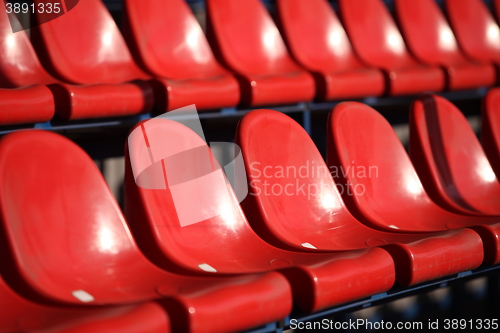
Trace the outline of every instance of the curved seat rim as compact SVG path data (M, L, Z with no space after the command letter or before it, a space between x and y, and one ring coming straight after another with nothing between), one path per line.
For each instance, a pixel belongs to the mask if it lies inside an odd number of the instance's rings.
M444 207L459 214L482 216L487 215L493 216L499 215L500 211L492 198L496 197L495 193L500 195L500 186L494 174L489 176L488 181L478 175L480 164L484 165L481 169L483 173L491 168L478 140L461 112L450 102L442 97L434 95L426 95L413 102L410 111L410 154L414 164L421 173L419 175L425 184L429 186L427 191L438 197L439 202L444 202ZM439 145L433 145L433 142L439 142L452 151L457 151L456 145L449 136L443 136L444 131L453 125L461 134L469 138L469 142L478 142L473 149L471 143L460 148L461 150L468 149L469 156L477 161L473 166L460 176L454 172L450 168L456 169L461 162L457 160L451 161L448 157L453 152L446 152L438 153ZM443 167L439 167L435 156L443 156L439 163ZM481 184L482 190L478 192L477 184ZM433 146L436 150L434 153Z
M408 192L408 188L404 186L405 182L392 183L394 193L404 193L404 198L398 195L399 203L393 203L389 206L383 205L381 193L377 196L370 196L370 200L387 209L383 211L375 212L366 199L356 195L352 197L355 211L365 218L370 227L389 232L423 232L440 231L485 224L494 224L498 222L498 217L482 216L468 216L457 214L443 209L431 200L423 188L405 150L394 131L390 128L390 124L379 114L368 106L358 102L342 102L335 107L330 116L328 133L332 135L330 140L335 146L336 151L347 148L338 145L342 140L340 128L344 131L346 127L342 128L341 117L349 118L354 116L355 110L362 112L364 116L373 118L370 123L385 128L384 133L379 129L378 135L388 135L391 142L397 142L398 150L398 157L407 169L412 180L412 187L414 192L418 187L418 201L413 200L409 201L407 197L412 198L416 195ZM391 213L393 205L415 210L413 214L402 214L398 217ZM345 159L340 156L340 164L344 166L349 165ZM425 213L428 218L418 220L417 215ZM349 173L346 178L352 183L356 183Z

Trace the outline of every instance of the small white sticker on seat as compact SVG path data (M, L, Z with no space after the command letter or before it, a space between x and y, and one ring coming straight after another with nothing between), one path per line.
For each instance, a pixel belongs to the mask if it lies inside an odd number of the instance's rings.
M215 272L213 273L217 272L217 270L211 266L207 264L201 264L197 266L204 271L209 272Z
M303 243L300 245L306 248L314 249L318 249L316 247L309 243Z
M72 295L77 299L84 303L88 303L93 301L95 300L94 297L85 291L83 290L77 290L72 292Z

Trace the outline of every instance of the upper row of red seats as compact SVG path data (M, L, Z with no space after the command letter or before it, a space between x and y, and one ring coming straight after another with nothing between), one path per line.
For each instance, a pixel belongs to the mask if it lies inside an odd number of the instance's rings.
M445 1L453 31L434 0L395 1L397 15L406 43L382 0L338 0L344 27L326 0L277 0L278 20L294 59L290 56L278 29L260 0L207 0L207 32L213 51L195 18L184 0L147 1L124 0L125 41L104 4L98 0L82 0L72 10L58 18L31 29L34 48L24 30L13 34L11 24L19 24L15 19L2 12L0 16L0 87L21 89L0 89L1 103L0 125L49 121L55 113L66 120L139 114L151 111L154 104L159 113L192 104L203 110L234 106L240 103L250 106L294 103L313 99L326 100L372 96L413 94L428 91L465 89L493 85L496 81L495 66L500 60L500 29L481 0Z

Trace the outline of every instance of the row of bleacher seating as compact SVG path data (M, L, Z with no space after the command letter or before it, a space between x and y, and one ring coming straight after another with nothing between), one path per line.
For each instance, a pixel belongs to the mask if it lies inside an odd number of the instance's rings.
M395 12L402 34L382 0L367 0L339 1L342 24L326 0L277 0L277 20L290 50L290 54L278 29L260 0L231 1L227 0L207 0L207 35L210 45L196 19L182 0L147 1L124 0L124 39L102 2L95 0L82 0L65 14L31 29L31 41L19 25L14 15L0 14L1 44L0 83L1 105L0 124L6 125L49 121L56 114L64 120L133 115L155 111L161 113L194 103L201 110L243 105L248 106L286 104L314 100L336 100L384 95L405 95L433 91L468 89L494 85L497 81L496 67L500 56L500 29L482 0L445 1L446 8L451 27L436 3L431 0L409 1L395 0ZM37 14L38 20L44 20L43 14Z
M344 102L333 108L328 123L328 155L326 163L303 128L285 114L270 110L254 110L242 118L236 134L246 166L250 194L240 205L204 140L188 127L161 117L139 123L130 135L126 149L125 218L94 163L81 148L58 134L37 130L13 132L0 140L0 253L2 260L0 267L0 331L81 332L233 332L284 318L294 305L308 313L389 290L396 284L408 286L500 262L498 195L498 158L500 151L499 89L492 89L486 98L483 120L485 153L461 112L443 98L429 94L413 102L411 113L411 152L419 176L389 123L378 112L359 102ZM151 164L141 175L143 184L160 182L164 187L140 187L131 169L149 155ZM212 214L188 225L180 212L185 209ZM338 190L344 183L351 188L350 192ZM376 167L374 175L360 169Z

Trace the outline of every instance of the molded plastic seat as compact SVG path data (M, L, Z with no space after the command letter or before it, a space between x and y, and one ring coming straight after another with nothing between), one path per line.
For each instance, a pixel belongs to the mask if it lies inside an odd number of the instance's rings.
M24 31L17 33L13 33L8 14L4 10L0 14L0 110L0 125L7 125L27 123L45 122L51 119L55 113L54 99L49 89L42 85L56 82L41 66ZM12 24L20 24L13 16Z
M104 305L134 303L164 297L171 318L175 318L173 325L188 327L194 332L230 332L253 327L285 317L291 309L292 302L289 283L276 272L236 277L185 276L161 270L145 258L137 247L115 200L98 169L88 155L71 141L51 132L37 131L20 131L3 137L0 143L0 208L3 231L0 235L6 240L0 242L2 256L1 273L6 282L19 294L28 299L46 304ZM225 318L221 322L213 318Z
M130 149L126 149L125 192L125 210L128 222L139 245L148 258L164 269L188 273L236 274L278 270L286 276L291 284L295 303L305 311L314 311L327 307L365 297L390 289L395 282L394 262L386 251L376 248L332 254L318 253L298 253L279 249L265 242L254 233L244 215L231 187L205 141L187 126L171 120L156 118L142 123L130 134L128 142ZM148 167L137 176L141 184L159 184L163 186L138 186L135 182L131 163L134 163L134 170L141 170L140 165Z
M312 0L308 1L296 0L277 0L277 6L279 19L283 29L284 37L294 58L303 66L314 74L317 87L317 98L321 100L330 100L382 95L385 90L384 76L380 70L368 67L360 62L354 52L343 27L327 0Z
M0 316L0 332L4 333L32 331L49 333L62 332L70 333L96 332L100 333L119 332L136 333L140 326L142 332L160 333L165 332L170 332L169 318L165 311L160 305L153 302L136 305L110 307L74 309L37 304L21 297L11 290L0 276L0 305L2 309Z
M152 88L146 81L149 77L137 67L114 21L102 2L98 0L82 0L70 11L56 19L47 22L35 28L31 29L33 42L41 61L51 74L62 81L76 85L60 84L52 89L56 99L56 111L64 120L99 117L108 117L140 114L151 111L153 104L153 95ZM37 20L43 20L46 14L37 13ZM36 0L35 3L44 3L44 0Z
M402 37L387 8L381 0L339 0L339 6L345 29L357 54L367 64L384 70L388 84L388 94L395 95L415 94L427 91L442 91L445 86L445 76L441 69L436 67L425 66L419 63L409 54Z
M401 234L379 231L368 227L356 220L348 211L340 196L339 191L348 190L341 184L335 184L332 178L333 169L329 170L313 142L305 130L291 118L279 112L268 110L256 110L245 115L238 126L236 142L241 146L250 184L250 193L242 205L253 227L262 237L275 246L302 251L311 246L320 250L333 251L380 246L389 251L395 260L397 281L404 286L452 274L478 266L482 263L483 249L480 237L471 230L464 229L450 232L418 234ZM449 257L457 258L455 262L450 263Z
M464 115L450 102L440 96L426 96L413 103L410 115L410 157L427 192L433 200L444 208L461 214L480 215L500 215L500 184L476 136Z
M453 32L435 0L416 0L412 1L396 0L395 7L402 33L409 48L414 56L421 62L431 66L443 66L447 77L447 89L454 90L467 89L493 85L496 81L496 75L494 66L490 64L483 64L475 63L465 58L459 49Z
M222 63L235 72L240 83L242 103L250 105L288 104L312 100L315 94L315 86L313 76L297 65L291 58L277 28L266 9L260 0L207 0L207 34L215 54Z
M454 0L450 1L446 0L445 3L446 12L458 42L461 48L468 57L475 60L487 63L494 63L497 67L500 66L500 29L483 1L479 0Z
M484 150L497 177L500 177L500 88L494 88L489 91L483 100L482 111L482 119L481 142Z
M370 167L376 168L376 175L371 177L357 172L336 173L340 183L347 184L351 189L362 188L362 192L351 191L351 195L343 195L344 200L355 216L363 217L362 222L374 228L395 232L420 232L446 230L472 226L480 234L484 244L485 263L491 264L500 261L500 222L500 218L496 217L466 216L453 213L445 210L432 201L425 191L403 146L393 129L384 117L367 105L354 102L344 102L335 107L328 122L328 165L346 170Z
M157 0L145 1L125 0L125 14L126 38L139 64L151 74L166 79L158 79L155 86L160 90L155 94L157 108L161 113L195 103L199 110L235 106L239 103L240 93L237 80L216 61L202 30L193 14L184 0Z

